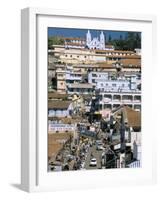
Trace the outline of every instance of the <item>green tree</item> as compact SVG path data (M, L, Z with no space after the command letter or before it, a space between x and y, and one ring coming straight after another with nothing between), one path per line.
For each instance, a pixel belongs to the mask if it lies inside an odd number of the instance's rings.
M109 34L108 42L110 43L112 39L111 35Z
M53 40L49 38L48 41L48 48L51 49L53 44Z
M64 39L61 37L55 36L51 36L53 37L49 37L48 40L48 48L52 48L52 45L63 45L64 43Z

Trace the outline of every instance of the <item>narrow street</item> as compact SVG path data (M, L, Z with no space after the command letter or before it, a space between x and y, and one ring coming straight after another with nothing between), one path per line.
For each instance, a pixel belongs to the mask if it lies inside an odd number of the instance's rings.
M96 149L96 145L93 145L93 146L89 148L89 150L85 163L85 169L101 169L101 159L102 151L97 151ZM97 166L90 166L90 162L92 157L91 158L91 153L95 159L96 157L97 162Z

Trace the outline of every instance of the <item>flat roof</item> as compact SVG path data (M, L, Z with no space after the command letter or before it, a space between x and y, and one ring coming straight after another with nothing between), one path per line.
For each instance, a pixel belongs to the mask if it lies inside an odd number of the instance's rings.
M136 111L128 106L123 105L121 106L117 109L113 111L115 116L116 115L118 114L116 113L121 113L123 110L123 114L127 120L127 122L129 126L134 128L141 127L141 113L140 111Z
M68 87L71 88L93 88L93 85L89 83L72 83L74 84L69 84Z
M68 109L68 108L71 103L71 101L66 101L62 100L64 101L56 100L48 100L48 108L51 109Z
M141 66L141 59L139 58L134 58L130 59L123 59L118 62L124 65L122 66L127 66L131 65L136 66Z
M56 133L52 134L48 134L48 157L55 157L63 147L63 145L64 141L68 141L70 137L71 133Z
M66 94L64 94L56 92L48 92L48 98L55 99L63 99L68 97L68 95Z

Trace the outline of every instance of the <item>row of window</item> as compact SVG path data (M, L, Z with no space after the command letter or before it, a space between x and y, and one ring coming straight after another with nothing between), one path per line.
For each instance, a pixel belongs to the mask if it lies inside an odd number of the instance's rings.
M117 87L118 85L114 83L112 85L107 83L105 84L101 83L100 86L103 87L107 86L105 87L110 86L111 87L112 86L113 87ZM130 87L130 84L127 85L123 84L118 86L121 87L125 87L126 86ZM92 81L93 83L93 80Z
M77 55L78 56L68 55L66 53L65 57L71 57L69 58L75 57L79 58L81 56ZM87 56L82 56L85 58L87 58Z

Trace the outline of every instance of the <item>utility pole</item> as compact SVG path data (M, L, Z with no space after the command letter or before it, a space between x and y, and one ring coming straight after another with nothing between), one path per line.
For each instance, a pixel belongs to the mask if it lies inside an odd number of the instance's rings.
M120 129L120 140L121 144L120 153L120 168L125 168L125 153L126 149L125 138L125 130L124 115L122 110L121 114Z

